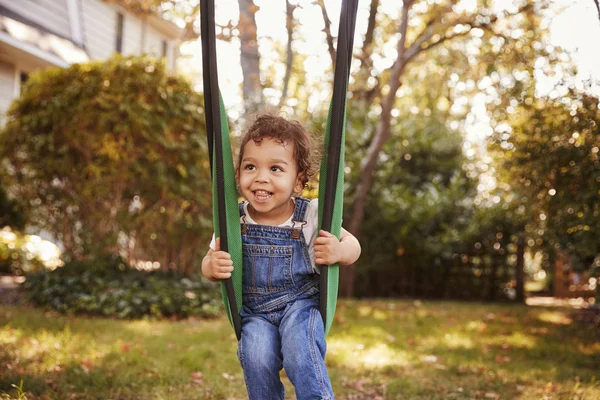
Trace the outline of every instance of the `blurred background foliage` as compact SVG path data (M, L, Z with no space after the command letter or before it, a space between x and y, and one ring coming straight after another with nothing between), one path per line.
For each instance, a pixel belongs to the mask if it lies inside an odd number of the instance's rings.
M356 202L365 201L364 220L358 224L363 253L355 268L358 279L352 288L356 296L423 296L499 300L516 298L521 270L536 289L551 294L556 258L565 254L574 271L590 278L600 270L600 160L600 111L594 83L574 84L576 70L568 53L550 44L546 20L556 12L549 1L517 1L499 12L490 1L476 1L476 8L456 7L456 1L413 1L394 8L372 0L372 27L357 45L347 104L345 227L356 218ZM110 256L140 270L159 270L178 279L196 277L211 234L211 201L202 96L197 93L198 69L184 43L180 60L182 76L168 75L162 63L149 57L123 57L35 73L9 111L0 139L2 225L11 226L15 235L28 229L57 242L66 262L90 266ZM258 37L259 94L265 107L281 106L282 111L318 132L324 132L332 80L331 66L317 77L310 69L314 58L304 46L309 40L300 28L303 12L322 3L295 1L288 32L294 46L291 58L285 38ZM196 44L198 1L115 0L142 13L155 12L185 23L186 37ZM216 28L220 40L236 44L250 26L233 22ZM244 128L246 102L241 101L228 109L235 136ZM376 155L369 189L364 195L356 189L365 183L365 159ZM388 136L377 151L371 151L389 116ZM407 38L405 60L396 51L403 26ZM86 300L62 301L62 307L84 310ZM545 90L538 82L540 74L553 78L554 87ZM394 64L401 73L394 89ZM390 105L384 99L395 89ZM242 93L245 101L253 93Z

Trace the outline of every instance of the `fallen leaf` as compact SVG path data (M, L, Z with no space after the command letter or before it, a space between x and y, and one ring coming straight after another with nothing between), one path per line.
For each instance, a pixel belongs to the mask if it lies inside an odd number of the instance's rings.
M191 376L192 382L195 384L203 384L203 373L199 371L196 371L191 374Z
M511 360L511 358L507 356L496 356L495 361L496 363L501 364L509 363Z
M130 348L129 344L125 343L120 346L121 351L125 353L129 352Z
M92 361L88 359L84 359L81 363L80 366L83 371L87 374L88 374L90 370L94 365Z
M552 382L548 382L548 384L546 386L545 391L548 393L554 393L556 390L556 388Z

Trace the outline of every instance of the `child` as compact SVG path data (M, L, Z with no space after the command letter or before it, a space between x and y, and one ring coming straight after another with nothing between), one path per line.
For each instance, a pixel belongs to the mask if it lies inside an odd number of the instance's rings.
M242 139L236 171L236 179L240 190L246 201L240 203L243 249L243 305L241 313L242 331L238 352L250 400L284 399L284 390L279 374L283 367L296 390L297 399L334 399L324 360L326 347L322 318L319 311L319 282L317 265L352 264L359 258L361 248L356 238L342 228L339 242L335 236L322 230L318 232L318 201L297 197L315 172L315 162L311 160L311 137L297 121L290 121L275 115L265 114L259 116ZM234 267L229 254L220 250L218 237L213 243L202 263L202 274L211 281L229 278Z

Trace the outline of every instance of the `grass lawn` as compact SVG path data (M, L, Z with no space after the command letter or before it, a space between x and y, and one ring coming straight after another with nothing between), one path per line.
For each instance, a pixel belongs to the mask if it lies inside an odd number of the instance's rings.
M600 334L591 324L581 325L575 310L498 304L400 300L340 301L335 323L329 336L327 363L337 399L600 399ZM235 336L225 317L211 320L159 321L150 320L126 321L98 318L71 317L20 306L0 306L0 399L92 399L96 400L199 399L246 399L242 372L237 361ZM285 377L287 398L293 398L293 388ZM22 393L14 387L22 384Z

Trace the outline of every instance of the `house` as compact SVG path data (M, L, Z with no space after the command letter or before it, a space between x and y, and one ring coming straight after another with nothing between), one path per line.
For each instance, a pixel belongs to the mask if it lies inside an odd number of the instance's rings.
M0 0L0 126L11 101L20 94L21 86L31 72L51 66L66 67L73 63L107 59L117 52L127 55L150 54L163 58L168 68L174 71L178 48L178 42L183 32L180 28L156 15L140 14L120 5L118 1L96 0Z

